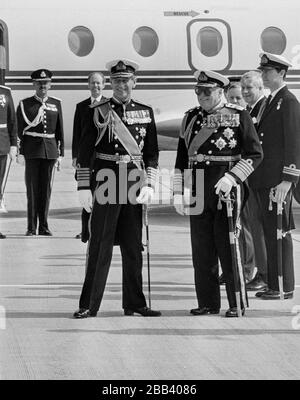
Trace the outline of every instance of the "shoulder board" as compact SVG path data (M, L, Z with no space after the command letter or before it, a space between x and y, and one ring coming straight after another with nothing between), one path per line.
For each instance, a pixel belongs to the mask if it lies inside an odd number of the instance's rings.
M192 113L190 112L198 111L200 108L200 106L195 106L197 107L194 107L186 111L185 114Z
M1 85L0 86L1 88L6 89L10 91L11 91L11 88L7 86Z
M35 97L34 96L30 96L25 98L24 98L19 101L22 102L27 101L32 100L30 101L35 100Z
M226 102L225 107L230 108L237 109L235 110L243 111L244 109L244 108L236 104L228 103L227 104Z
M152 106L148 104L143 103L134 99L132 99L133 102L137 104L151 108L152 108Z
M59 98L53 96L49 96L50 99L54 99L60 101L60 102L63 101Z

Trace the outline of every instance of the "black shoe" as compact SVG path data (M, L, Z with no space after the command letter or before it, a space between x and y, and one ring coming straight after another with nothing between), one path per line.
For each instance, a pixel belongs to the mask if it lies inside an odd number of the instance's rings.
M219 285L221 285L225 284L225 281L224 276L222 273L219 277Z
M192 309L191 308L190 313L197 316L202 315L215 314L219 314L219 309L204 307L200 307L202 308L198 308Z
M140 307L142 308L132 309L124 309L124 315L129 316L134 315L132 314L137 313L145 317L154 317L161 316L161 313L162 312L153 310L147 307Z
M263 280L259 274L257 274L254 278L254 279L250 281L250 282L246 284L246 289L250 291L258 291L267 288L267 283Z
M39 229L39 235L48 236L53 236L52 232L48 229Z
M259 298L265 293L269 290L267 286L266 288L265 288L260 291L259 291L254 295Z
M271 289L269 289L269 290L262 294L261 299L266 300L275 300L280 299L280 293L279 291L275 291ZM289 291L291 292L285 292L284 295L284 299L292 299L293 297L293 291Z
M226 311L225 316L226 317L238 317L238 314L237 307L231 307ZM246 314L245 313L245 309L243 307L241 310L242 315Z
M91 312L87 309L83 308L81 308L78 310L73 314L74 318L81 319L91 317L96 317L97 313L98 312Z
M74 237L77 239L81 239L82 235L81 233L78 234Z
M36 235L36 232L31 230L27 230L25 234L25 236L32 236Z
M0 232L0 239L4 239L7 237L5 235Z

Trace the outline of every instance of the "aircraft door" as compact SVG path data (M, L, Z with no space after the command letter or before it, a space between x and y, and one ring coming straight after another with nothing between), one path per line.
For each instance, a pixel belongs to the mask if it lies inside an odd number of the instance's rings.
M7 51L6 53L7 39L7 32L6 27L2 21L0 19L0 85L4 85L5 83L5 71L7 67L7 62L6 57Z
M188 54L188 61L190 66L193 71L200 69L220 71L224 71L230 68L232 61L232 50L231 29L227 22L220 19L193 19L187 26Z

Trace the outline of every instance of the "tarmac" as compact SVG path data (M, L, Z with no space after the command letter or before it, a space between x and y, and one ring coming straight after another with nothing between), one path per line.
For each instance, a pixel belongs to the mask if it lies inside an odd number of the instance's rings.
M85 272L86 245L74 237L81 229L80 216L81 210L78 200L69 150L60 171L56 171L50 208L49 227L53 233L53 237L26 237L26 198L24 178L24 167L14 164L11 168L5 195L5 201L8 212L0 214L0 230L8 236L0 243L0 380L7 380L166 380L298 380L300 376L300 274L299 270L300 252L300 208L295 206L296 228L293 235L296 282L296 288L293 299L267 301L256 298L253 292L249 292L249 308L243 318L225 318L224 313L228 307L224 286L221 286L222 306L220 315L196 317L189 313L190 309L197 306L193 278L188 217L178 216L168 202L170 192L167 178L163 181L159 198L149 211L150 235L151 292L151 307L163 312L160 318L146 318L139 316L124 316L121 306L121 260L119 248L115 248L103 302L96 318L76 320L72 316L77 307ZM169 167L174 165L174 153L164 153L161 162L161 167L167 177ZM148 279L145 251L144 278L144 292L149 302Z

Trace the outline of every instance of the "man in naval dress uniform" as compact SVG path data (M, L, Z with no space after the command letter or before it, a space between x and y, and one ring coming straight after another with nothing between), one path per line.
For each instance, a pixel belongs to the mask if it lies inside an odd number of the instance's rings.
M220 74L212 71L195 71L195 77L197 81L195 90L200 106L193 108L186 113L182 123L182 127L178 144L174 181L174 204L177 212L181 214L185 213L183 181L187 171L191 171L194 180L192 191L196 199L196 207L190 209L190 219L192 255L195 277L195 284L198 303L198 307L190 311L194 315L218 314L220 309L220 290L218 278L218 259L219 257L224 276L229 307L226 313L226 317L234 317L238 316L235 292L231 252L229 237L229 227L225 202L220 200L219 194L223 194L226 198L232 191L236 194L236 203L240 203L237 195L239 191L243 192L243 183L259 164L262 158L262 151L250 114L240 106L225 103L222 99L223 87L229 84L229 80ZM200 173L205 175L201 185L197 177ZM203 207L198 206L203 195Z
M105 84L105 76L100 72L91 72L88 77L88 85L91 95L86 99L78 103L75 110L73 125L72 150L72 164L74 168L76 168L77 162L77 158L80 141L84 131L93 130L98 131L93 121L94 109L90 107L93 103L108 100L102 94ZM76 238L80 238L83 243L87 242L89 237L88 224L90 214L83 207L81 217L82 228L80 234L76 235ZM93 193L95 184L94 173L91 178L91 189Z
M17 123L13 101L11 93L10 88L0 85L0 205L3 200L4 190L5 177L8 172L8 167L9 157L13 162L16 158L17 150ZM0 232L0 239L4 239L6 236Z
M286 73L291 64L284 57L265 52L260 54L260 64L259 68L262 72L262 77L265 87L269 88L271 93L268 98L263 112L258 123L258 133L264 153L264 160L249 179L249 184L254 193L256 206L254 210L257 216L262 222L267 253L267 280L268 288L256 293L256 296L266 300L280 299L279 289L277 245L277 204L283 203L282 221L283 227L282 248L282 271L284 299L292 298L295 285L294 275L293 249L291 231L294 227L292 208L292 192L299 179L300 173L300 106L298 100L288 89L285 82Z
M73 314L76 319L96 316L101 303L111 262L114 242L117 234L121 251L123 276L122 283L122 305L125 315L139 314L146 317L158 316L162 314L147 307L142 287L142 204L150 202L153 195L158 165L158 151L156 127L152 108L132 99L131 94L136 82L136 72L139 66L134 62L125 58L108 62L107 67L110 73L113 97L94 108L94 119L97 129L97 135L93 129L83 133L83 139L80 143L77 161L77 177L80 203L88 212L92 209L90 221L90 238L88 244L86 274L79 302L79 309ZM92 204L92 194L90 190L90 166L94 151L96 155L93 168L96 175L97 184ZM139 190L135 187L142 174L146 180L139 185Z
M25 180L27 196L27 227L26 236L32 236L37 234L37 224L39 221L38 231L38 235L53 236L48 226L48 215L52 184L52 178L55 164L60 163L61 159L64 155L64 145L63 122L61 105L61 101L57 98L48 96L48 91L51 86L51 82L52 72L46 69L40 69L33 72L31 76L36 93L31 97L23 99L19 104L17 110L18 130L18 134L20 141L20 154L17 161L21 164L25 164Z

